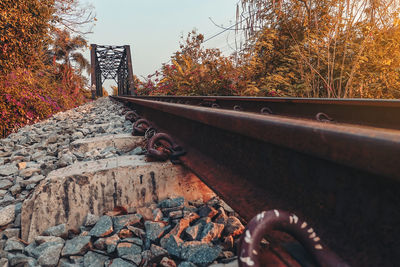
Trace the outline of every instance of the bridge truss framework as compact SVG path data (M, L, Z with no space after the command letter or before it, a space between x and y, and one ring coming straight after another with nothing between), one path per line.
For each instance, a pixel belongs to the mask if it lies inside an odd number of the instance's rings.
M133 71L131 58L130 45L119 46L103 45L91 44L91 82L92 98L103 96L102 86L105 80L112 79L118 84L118 95L135 95L135 86L133 76Z

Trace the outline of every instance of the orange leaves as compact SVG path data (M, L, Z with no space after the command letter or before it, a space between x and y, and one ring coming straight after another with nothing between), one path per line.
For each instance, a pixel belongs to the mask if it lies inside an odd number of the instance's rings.
M25 69L19 68L7 75L0 75L0 119L2 126L0 136L5 133L8 134L26 124L37 122L59 111L72 108L87 101L88 94L82 89L82 84L76 83L75 86L78 86L79 91L72 93L70 88L58 82L54 73L38 71L34 72Z

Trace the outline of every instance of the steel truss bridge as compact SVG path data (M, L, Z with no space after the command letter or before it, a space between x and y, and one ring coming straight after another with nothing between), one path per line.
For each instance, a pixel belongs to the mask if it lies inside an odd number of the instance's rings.
M118 86L118 95L135 95L135 86L133 76L133 71L131 58L130 45L119 46L103 45L91 44L91 82L92 98L103 96L102 86L105 80L110 79L114 80Z

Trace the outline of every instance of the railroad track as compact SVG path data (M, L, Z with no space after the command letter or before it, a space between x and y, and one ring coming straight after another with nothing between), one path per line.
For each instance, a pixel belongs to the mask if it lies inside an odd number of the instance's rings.
M168 133L187 153L179 158L180 162L195 173L247 221L263 210L281 209L293 212L313 225L328 246L353 266L396 266L400 259L400 231L398 226L400 221L400 118L400 101L309 99L283 98L203 97L141 97L119 96L113 98L124 103L150 122L157 131Z

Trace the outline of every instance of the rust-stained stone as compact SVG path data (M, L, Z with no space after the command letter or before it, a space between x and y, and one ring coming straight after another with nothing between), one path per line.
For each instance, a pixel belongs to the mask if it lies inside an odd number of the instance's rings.
M218 212L218 211L211 206L206 205L199 207L198 213L200 216L201 217L207 217L212 218L219 213Z
M218 214L214 221L214 222L222 224L226 225L224 224L226 224L228 220L228 216L227 216L225 211L221 206L218 210Z
M157 208L156 209L152 211L153 217L153 221L161 221L163 217L163 213L162 213L161 209Z
M202 225L200 224L196 224L196 225L189 227L185 229L185 233L188 240L191 241L196 240L199 235L200 230L202 229Z
M183 218L177 223L173 229L160 240L160 244L164 247L166 246L166 243L170 237L171 236L173 236L180 237L181 233L188 227L189 227L190 222L189 219L185 218Z
M119 236L116 234L113 235L107 238L105 238L105 243L104 241L107 251L107 253L111 253L116 250L117 245L120 240Z
M209 264L215 260L219 255L221 251L221 248L217 246L212 246L212 245L197 241L188 241L190 242L185 242L181 247L181 258L189 261L196 264L200 264L205 265Z
M120 239L118 235L116 234L113 235L104 239L106 245L117 245L117 243L118 243Z
M134 244L126 242L122 242L118 244L117 247L118 256L131 255L140 254L142 251L142 249L138 246Z
M132 226L127 226L127 230L128 229L136 236L140 238L141 238L145 236L145 231L139 228Z
M89 236L85 236L83 237L79 236L69 240L67 240L63 249L61 253L63 257L64 256L79 255L84 255L91 247L91 237Z
M36 187L34 193L23 203L21 218L21 235L23 240L31 241L44 230L52 226L65 223L68 229L77 229L83 224L86 214L91 213L99 216L118 206L139 207L149 203L170 197L182 196L187 200L202 199L206 201L215 195L199 178L182 167L168 162L145 162L143 156L122 156L90 162L80 162L52 172Z
M133 235L133 234L130 230L126 229L122 229L118 234L118 235L121 239L128 238L132 237Z
M222 224L221 224L210 222L204 226L201 235L201 240L199 241L206 242L210 242L216 239L220 238L221 234L224 229L224 225Z
M233 248L234 244L234 240L232 236L226 236L223 241L222 245L224 249L228 250Z
M115 231L117 232L123 228L124 227L130 225L134 225L138 223L142 220L142 216L139 214L128 214L130 215L125 215L113 217L112 219Z
M153 211L156 207L156 204L154 203L148 203L148 205L140 207L137 207L136 211L137 213L142 215L144 220L145 221L149 220L153 220Z
M164 223L158 222L156 222L146 221L144 225L145 225L146 233L146 238L152 241L154 241L162 236L164 232Z
M21 162L17 163L17 166L19 170L25 169L27 165L27 163L25 162Z
M173 260L166 257L165 257L161 260L160 265L160 266L165 267L175 267L177 266L175 262Z
M237 236L243 233L243 232L245 228L238 218L237 218L233 216L229 216L225 226L225 230L224 231L225 235L228 235Z
M197 213L193 212L191 212L187 214L184 219L189 221L189 223L191 223L196 220L200 218L200 217Z
M105 237L109 235L113 232L113 225L111 217L105 215L105 216L100 217L99 221L96 224L90 231L89 233L91 236L100 237Z

